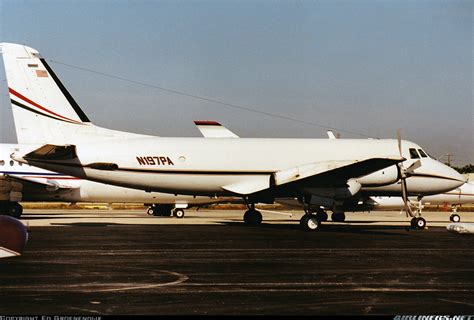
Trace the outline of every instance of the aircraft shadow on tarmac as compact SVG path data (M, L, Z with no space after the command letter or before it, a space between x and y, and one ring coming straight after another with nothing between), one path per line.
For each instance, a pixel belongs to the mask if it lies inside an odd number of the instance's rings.
M129 226L133 224L128 224L116 223L110 222L112 223L104 222L75 222L73 223L51 223L51 226L68 226L87 227L99 227L118 226Z
M407 226L366 226L368 225L360 226L349 225L333 224L323 224L320 230L312 233L316 234L321 233L332 232L343 233L366 234L376 234L398 236L401 234L407 234L407 230L415 232L423 230L417 230L411 229ZM302 231L298 223L293 222L288 224L278 224L264 223L254 228L270 229L291 230L295 230ZM220 222L220 224L228 226L241 227L249 228L250 227L241 222L229 222ZM395 234L393 231L401 231Z
M416 230L408 227L409 222L407 220L406 225L391 226L383 225L369 225L380 221L348 221L352 225L346 225L338 223L334 224L330 222L323 223L320 230L314 234L332 232L354 234L372 234L391 235L393 236L402 234L406 235L410 232L423 232L423 230ZM75 218L74 219L84 220L84 222L60 222L56 223L52 222L51 226L93 227L122 226L129 226L138 225L146 226L146 223L130 223L102 222L90 222L86 220L91 218L88 216L80 216L69 217L62 214L55 214L53 213L43 214L27 213L22 218L26 220L47 220ZM279 230L294 230L301 231L298 221L292 220L279 220L279 223L264 222L256 228ZM217 220L212 222L216 226L228 226L242 228L253 228L240 221L225 221ZM403 222L399 220L385 221L386 222ZM181 224L171 223L169 225L179 226ZM166 219L169 217L158 217L158 219ZM165 220L164 223L159 225L167 225ZM446 222L444 221L430 221L433 222ZM200 225L194 225L195 228Z

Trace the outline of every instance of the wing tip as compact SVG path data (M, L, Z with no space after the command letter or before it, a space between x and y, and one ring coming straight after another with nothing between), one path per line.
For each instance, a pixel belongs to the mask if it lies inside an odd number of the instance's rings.
M206 125L221 126L221 124L215 121L209 120L196 120L194 121L195 125L204 126Z

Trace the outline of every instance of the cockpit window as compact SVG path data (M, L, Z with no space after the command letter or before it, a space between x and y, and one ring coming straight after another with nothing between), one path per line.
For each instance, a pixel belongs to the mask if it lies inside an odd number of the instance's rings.
M410 158L412 159L416 159L420 158L420 157L417 152L416 149L412 148L409 149L410 154Z
M421 149L418 149L418 151L421 156L421 157L426 158L428 157L426 153Z

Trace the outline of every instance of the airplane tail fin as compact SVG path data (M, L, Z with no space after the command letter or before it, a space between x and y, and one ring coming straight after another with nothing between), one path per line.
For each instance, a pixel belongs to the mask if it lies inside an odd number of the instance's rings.
M67 136L72 134L78 126L89 125L90 121L50 67L37 50L22 45L6 43L1 43L0 47L3 57L5 69L17 136L19 143L42 143L46 141L55 141L59 131Z

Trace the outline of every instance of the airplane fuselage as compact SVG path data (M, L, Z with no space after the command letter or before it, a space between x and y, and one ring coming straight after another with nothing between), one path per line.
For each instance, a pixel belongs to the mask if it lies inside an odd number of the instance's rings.
M164 138L146 137L148 138L111 140L97 143L75 143L78 161L68 163L50 162L28 160L31 164L90 180L144 190L194 195L233 195L228 186L268 180L272 173L309 164L333 161L360 161L371 158L397 157L399 153L396 140L390 139L263 139L259 138L247 139ZM416 170L419 178L408 183L408 193L414 195L439 193L455 188L463 183L455 171L429 158L422 158L422 167ZM372 190L374 194L386 192L400 193L400 187L396 184L399 178L397 166L390 166L374 173L356 178L362 185L361 191ZM413 143L403 140L403 156L408 159L403 163L406 168L416 160L409 158L408 148L421 148ZM333 181L320 181L316 187L333 186ZM311 191L311 186L305 185L303 189ZM105 171L103 165L110 165Z
M214 203L222 200L231 201L234 199L219 199L208 197L197 197L154 192L148 192L138 189L133 189L100 183L35 167L27 164L23 164L10 159L10 154L22 146L21 145L11 144L0 144L0 176L16 179L13 183L7 179L0 179L0 201L42 201L75 202L138 203L155 203L195 205ZM11 198L13 190L15 196L19 193L19 198Z

